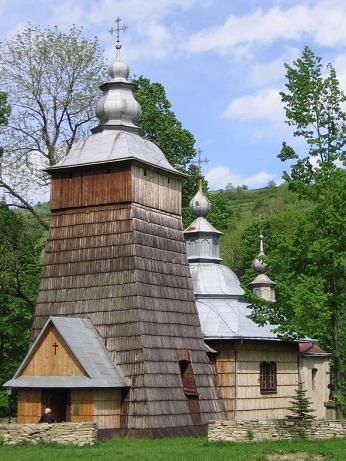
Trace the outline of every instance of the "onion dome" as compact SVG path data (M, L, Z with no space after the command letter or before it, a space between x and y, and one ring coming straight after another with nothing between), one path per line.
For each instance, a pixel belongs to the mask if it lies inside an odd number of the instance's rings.
M202 190L202 177L200 174L198 181L198 191L195 196L191 199L189 207L192 214L199 217L202 216L206 215L211 210L210 203L208 199Z
M271 302L275 302L275 287L276 283L271 280L266 273L269 267L261 259L261 257L265 256L263 243L264 237L261 232L259 237L260 243L260 247L259 251L258 256L252 263L252 267L258 274L255 278L250 284L253 292L256 296L260 298Z
M111 80L100 86L103 95L96 105L96 115L100 121L100 125L93 130L96 131L109 127L116 128L114 127L126 128L139 133L142 131L136 124L141 114L141 109L133 94L136 89L135 85L129 82L130 67L120 57L121 44L117 40L116 49L116 57L114 62L110 65L108 70Z
M264 274L268 269L267 264L264 263L260 258L264 256L265 256L264 249L264 245L263 243L264 237L261 232L259 236L260 244L260 249L258 255L258 257L253 260L252 267L256 272Z

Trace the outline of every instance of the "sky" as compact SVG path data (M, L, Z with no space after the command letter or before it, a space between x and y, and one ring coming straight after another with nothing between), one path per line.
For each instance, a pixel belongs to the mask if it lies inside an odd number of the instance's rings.
M191 131L196 139L196 145L210 161L202 168L211 189L223 188L230 183L234 186L246 184L250 188L264 187L272 180L279 184L284 166L277 158L282 142L286 141L298 150L304 149L304 145L292 136L291 130L284 122L284 112L279 93L285 86L285 63L292 63L301 53L305 45L310 46L316 54L322 57L324 63L330 62L335 66L340 83L346 90L346 0L310 0L305 1L275 0L101 0L0 0L0 40L4 40L26 26L27 22L43 26L54 25L66 31L74 24L83 27L85 35L91 37L98 36L109 61L114 59L114 38L107 32L118 15L129 28L122 37L122 58L129 63L133 76L143 75L164 85L173 110L185 128Z

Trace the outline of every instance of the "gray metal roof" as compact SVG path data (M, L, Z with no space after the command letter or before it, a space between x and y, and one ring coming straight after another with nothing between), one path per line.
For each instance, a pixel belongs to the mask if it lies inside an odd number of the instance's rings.
M207 298L197 298L196 303L203 334L205 340L216 339L242 339L273 340L278 340L277 335L271 331L274 326L260 326L247 317L251 314L248 302L237 299Z
M198 262L194 263L190 263L190 270L194 287L195 294L198 296L210 296L214 297L219 296L231 296L236 297L243 296L244 292L240 285L239 280L232 270L222 264L203 262Z
M129 387L130 383L128 379L124 377L119 367L113 363L103 343L96 330L89 319L83 318L59 317L50 317L19 368L16 373L13 379L4 384L5 387L34 387L75 388L79 387L100 388L120 388ZM49 324L53 324L83 369L85 370L86 376L20 376L21 372L34 352Z
M213 227L209 222L209 221L202 216L198 216L184 231L184 234L189 234L201 232L202 233L209 233L221 235L222 233Z
M112 161L137 160L158 168L163 169L178 175L185 176L171 166L161 150L155 144L136 133L119 129L104 129L104 130L96 132L86 138L74 143L68 155L53 167L46 170L53 171L58 169L83 165L103 163Z

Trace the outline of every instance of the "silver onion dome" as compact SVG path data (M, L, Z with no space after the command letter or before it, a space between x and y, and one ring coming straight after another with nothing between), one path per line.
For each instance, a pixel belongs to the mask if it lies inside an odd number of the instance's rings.
M111 78L109 82L103 84L100 88L103 92L103 95L96 105L96 115L99 119L102 126L121 126L131 128L137 130L141 130L136 124L141 114L141 109L133 94L135 86L128 81L130 69L126 62L120 59L120 51L121 45L117 45L117 52L115 61L110 65L108 70Z
M260 233L259 237L260 243L260 247L259 252L257 258L254 259L252 263L252 268L257 272L263 274L268 270L267 264L262 261L261 257L265 256L264 249L264 245L263 240L264 242L264 237L262 233Z
M202 190L202 177L199 177L198 190L198 191L195 196L191 199L189 207L192 214L196 216L203 216L210 212L211 208L210 203L208 199Z

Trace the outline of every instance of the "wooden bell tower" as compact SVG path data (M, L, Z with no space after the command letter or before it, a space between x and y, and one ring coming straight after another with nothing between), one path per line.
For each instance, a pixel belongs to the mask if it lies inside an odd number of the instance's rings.
M199 321L181 225L181 184L184 176L170 165L158 147L143 137L136 123L141 110L133 95L133 85L128 81L129 67L120 59L118 43L117 58L109 70L111 80L100 87L104 93L95 110L101 122L88 139L77 142L63 161L48 170L52 177L51 192L51 221L33 327L33 340L38 336L49 316L83 318L89 319L105 346L113 363L117 365L130 383L130 388L123 391L119 426L107 428L121 433L155 435L204 433L208 420L224 418L224 411L216 393Z

